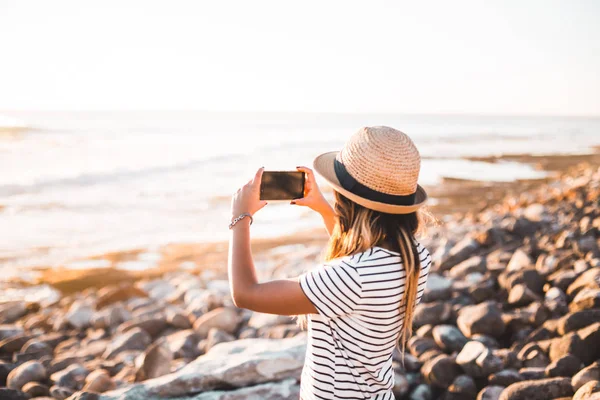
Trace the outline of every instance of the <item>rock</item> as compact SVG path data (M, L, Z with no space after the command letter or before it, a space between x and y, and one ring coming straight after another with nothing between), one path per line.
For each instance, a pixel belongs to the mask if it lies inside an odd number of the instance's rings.
M410 383L403 373L401 374L395 371L394 376L394 385L392 389L393 394L396 398L400 398L404 396L409 392L410 388Z
M265 383L235 390L207 392L196 396L193 400L243 400L250 399L273 400L278 400L297 399L300 395L300 388L298 383L293 379L287 379L280 382Z
M103 393L107 391L115 389L115 384L107 370L102 369L98 369L93 371L86 377L85 382L83 389L85 391L97 393Z
M450 250L446 256L439 261L438 269L442 271L449 269L473 256L475 252L481 245L473 238L467 236L454 246Z
M6 386L7 377L12 370L16 368L16 365L0 360L0 387Z
M583 366L580 360L576 357L569 354L553 362L546 367L546 376L551 377L571 377L575 375Z
M151 336L145 331L136 327L119 335L110 343L103 356L104 359L109 359L115 356L119 353L126 350L145 350L147 346L151 343Z
M113 328L131 319L132 317L131 313L127 310L120 304L116 304L116 305L104 308L104 309L94 314L90 322L92 326L98 329L102 329Z
M99 310L107 306L115 303L120 302L133 298L138 297L142 298L147 297L147 293L143 290L132 285L126 284L120 286L105 287L99 290L98 293L97 306Z
M181 329L188 329L192 328L192 324L190 320L190 315L185 311L178 308L172 307L167 309L166 313L167 319L168 324L176 328Z
M219 344L211 349L207 354L198 358L180 370L168 375L108 392L101 397L103 400L114 399L128 400L144 398L178 397L191 393L198 393L213 390L217 387L242 387L274 381L281 381L288 378L299 379L303 365L306 348L306 335L300 335L289 339L248 339Z
M208 331L212 328L218 328L228 333L232 334L236 331L241 320L235 308L229 307L222 307L213 310L205 314L196 320L194 324L194 329L204 338L208 336Z
M86 368L79 364L72 364L63 370L54 373L50 376L50 380L57 386L71 389L75 391L82 387L85 380L89 372Z
M452 325L437 325L432 331L433 337L435 341L441 349L451 352L458 351L462 350L463 346L467 343L468 340L462 333L459 329Z
M506 369L490 375L489 378L489 385L501 386L506 387L514 383L522 381L523 377L519 373L517 370L511 369Z
M469 375L473 377L485 377L493 373L500 371L503 367L502 360L497 357L486 347L482 343L475 341L468 341L461 351L456 357L456 363Z
M42 364L38 361L27 361L10 372L7 379L7 388L20 390L26 383L34 381L44 381L47 376L46 370Z
M574 390L576 391L585 384L590 381L600 381L600 362L595 362L584 368L572 377L571 382Z
M293 317L286 316L253 312L252 315L248 321L248 327L253 328L257 330L261 328L287 324L294 323Z
M508 300L508 303L514 306L519 307L527 305L535 301L542 301L541 297L532 291L526 286L523 284L517 284L510 289Z
M569 378L549 378L533 381L524 381L515 383L507 387L500 396L499 400L544 400L553 399L559 397L573 396L573 389L572 389Z
M433 400L434 398L434 394L432 389L429 385L423 384L418 384L412 392L409 397L409 400Z
M550 361L541 347L536 343L527 343L519 352L517 356L522 363L523 367L536 368L546 368L550 363Z
M433 385L443 388L448 388L452 383L462 372L456 362L454 357L442 354L435 357L424 364L421 371L427 382Z
M459 399L464 398L472 399L476 397L477 393L477 389L474 379L467 375L458 375L448 389L448 394L452 394L448 398L455 398Z
M577 294L571 302L569 306L570 311L573 312L592 309L596 309L600 308L600 289L595 289L585 288L580 291Z
M482 273L482 274L486 272L486 259L482 257L478 256L474 256L462 262L451 268L448 274L454 278L462 278L471 273L476 272Z
M235 340L235 337L219 329L211 328L208 333L206 345L206 351L210 350L211 348L220 343L229 342Z
M11 389L4 387L0 387L0 399L5 400L29 400L31 397L27 394L21 391L15 389Z
M438 302L428 303L420 302L415 308L413 319L413 324L415 328L425 325L431 324L432 325L438 325L447 321L450 317L452 313L451 305L446 302Z
M594 289L598 289L600 284L600 267L595 267L597 268L592 268L578 276L569 286L566 292L569 296L573 296L577 294L585 288Z
M175 358L193 359L198 356L196 349L201 336L196 332L190 329L174 333L166 337L166 341Z
M545 370L544 368L540 367L524 367L519 370L520 375L525 381L530 380L537 380L542 379L546 377Z
M81 301L75 301L71 306L65 316L66 319L70 325L77 329L83 329L90 326L92 317L93 317L95 311L93 307L86 303Z
M578 389L572 399L573 400L589 400L594 393L598 393L598 397L595 398L600 399L600 381L589 381Z
M461 310L457 319L457 324L462 333L469 338L475 334L483 334L495 337L499 337L504 333L505 325L498 307L494 302L486 302L479 304L465 307Z
M577 331L577 335L581 338L582 345L585 350L584 352L578 354L576 353L572 353L576 356L585 364L587 365L596 360L600 359L600 323L595 323Z
M25 343L31 339L35 335L20 334L0 341L0 354L9 354L9 355L18 351L22 348Z
M139 382L148 379L153 379L168 374L170 371L171 362L173 361L173 354L166 341L160 341L153 344L141 355L140 362L140 367L136 375L136 381Z
M0 341L9 338L19 335L23 335L25 333L24 332L23 328L13 325L0 325Z
M75 392L71 389L54 385L50 389L50 394L54 399L63 400L68 399L71 395Z
M533 265L533 261L527 253L521 249L517 249L514 253L509 262L506 268L506 270L510 272L515 271L519 271L524 269Z
M482 389L478 394L476 400L499 400L501 395L505 388L502 386L497 386L491 385L493 386L487 386Z
M420 357L426 352L430 350L439 350L438 346L434 340L430 338L424 338L416 336L412 336L407 343L407 346L411 354L416 357Z
M37 382L29 382L23 386L22 391L31 397L38 397L49 396L50 392L48 386L45 385Z
M423 294L422 301L425 302L429 302L441 300L446 300L450 298L452 291L452 284L453 280L432 272L429 274L425 290Z
M99 400L100 396L96 393L91 392L87 391L78 391L68 398L67 400Z
M8 324L12 323L16 321L28 313L28 306L26 302L18 300L20 301L9 301L4 303L0 303L0 324Z
M540 222L544 220L547 213L546 208L544 205L537 203L530 205L526 207L523 213L524 217L531 221L536 222Z
M136 328L142 329L146 332L153 338L157 337L166 329L168 325L166 317L159 317L139 319L135 319L130 321L125 322L118 327L117 332L124 333Z

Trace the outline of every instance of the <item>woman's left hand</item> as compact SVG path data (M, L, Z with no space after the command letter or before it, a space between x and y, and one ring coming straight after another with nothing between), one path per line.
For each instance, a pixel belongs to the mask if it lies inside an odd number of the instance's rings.
M264 166L256 172L255 177L242 187L233 195L231 207L232 217L234 218L246 212L253 216L258 211L268 204L265 200L260 200L260 188L262 176L264 170Z

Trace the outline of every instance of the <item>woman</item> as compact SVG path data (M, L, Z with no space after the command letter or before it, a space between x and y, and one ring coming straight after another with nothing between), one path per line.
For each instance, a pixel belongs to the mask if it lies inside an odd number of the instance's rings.
M394 382L392 364L392 354L395 346L401 343L403 350L410 333L414 307L419 301L424 290L431 261L428 251L413 238L419 227L418 209L426 202L426 193L417 183L421 158L411 139L403 133L388 127L367 127L354 134L340 152L325 153L315 159L314 168L335 190L335 208L331 207L321 194L311 170L304 167L297 167L307 175L305 197L291 203L308 207L321 214L330 237L325 263L295 279L257 283L250 245L250 225L254 214L268 203L258 199L263 168L259 169L255 177L235 194L232 201L232 234L229 250L229 275L234 303L238 306L260 312L284 315L297 315L308 320L307 353L301 379L301 399L393 399L392 389Z

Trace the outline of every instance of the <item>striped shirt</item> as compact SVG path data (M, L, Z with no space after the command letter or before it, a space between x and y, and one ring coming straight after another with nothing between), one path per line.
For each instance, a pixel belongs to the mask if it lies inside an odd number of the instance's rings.
M301 379L301 400L323 399L371 399L384 400L393 399L394 373L392 366L392 354L397 342L403 325L404 309L399 307L406 283L406 276L400 254L375 246L365 252L330 261L300 276L300 287L319 313L308 315L308 340L306 357ZM431 258L427 250L417 242L421 266L417 297L418 304L424 291L431 262Z

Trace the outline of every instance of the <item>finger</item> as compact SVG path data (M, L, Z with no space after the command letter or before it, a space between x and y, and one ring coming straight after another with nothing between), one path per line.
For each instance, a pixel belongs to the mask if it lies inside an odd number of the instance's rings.
M312 182L316 179L315 178L313 171L310 168L302 166L298 166L297 169L298 170L305 173L307 175L308 181Z
M258 211L259 210L265 207L268 203L267 201L262 201L259 203L259 207Z
M260 185L261 183L262 176L264 171L264 167L260 167L262 168L259 168L254 177L252 181L253 184L256 185Z

